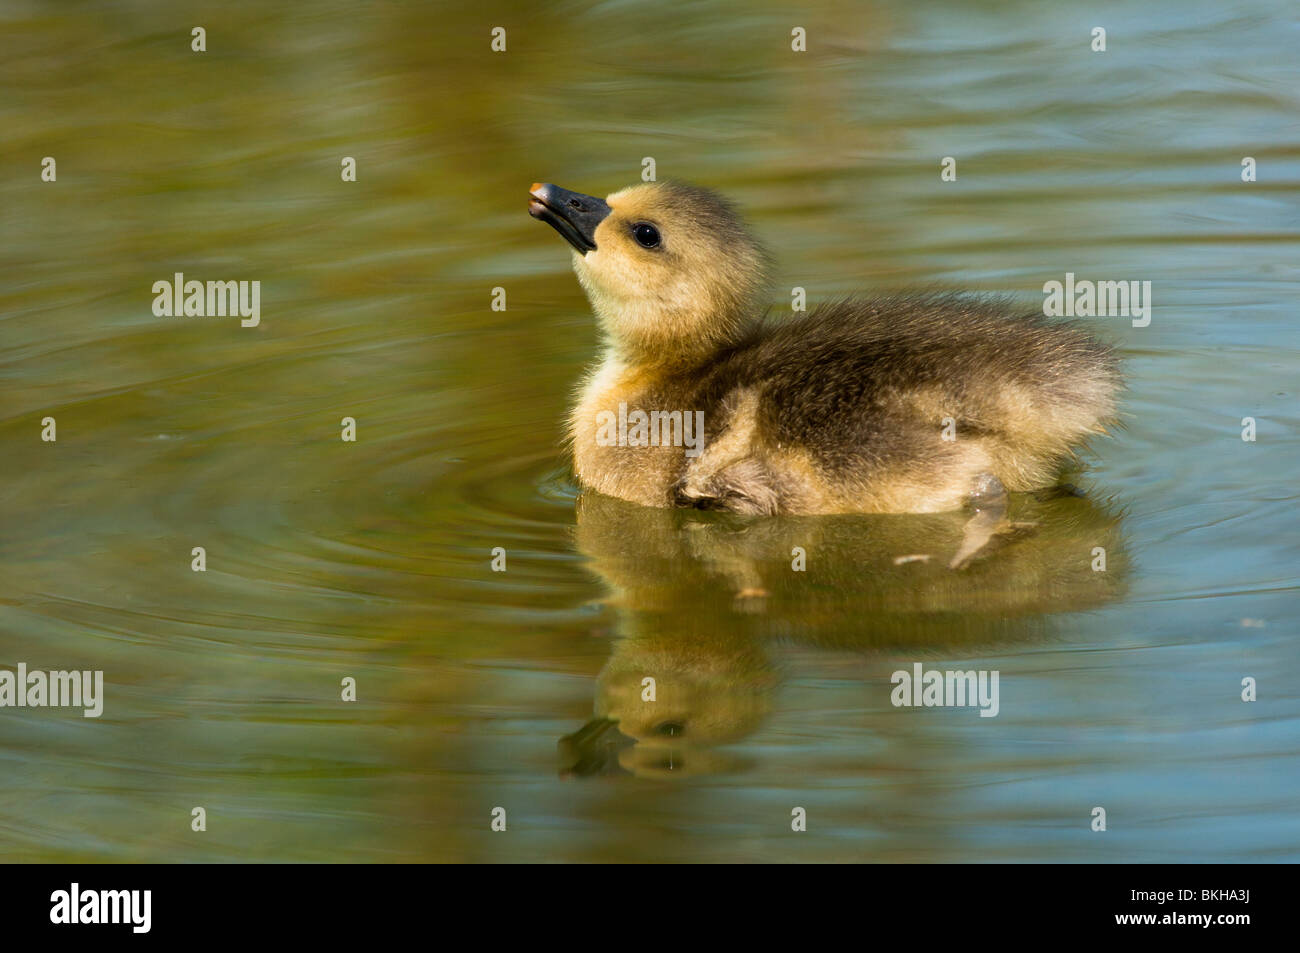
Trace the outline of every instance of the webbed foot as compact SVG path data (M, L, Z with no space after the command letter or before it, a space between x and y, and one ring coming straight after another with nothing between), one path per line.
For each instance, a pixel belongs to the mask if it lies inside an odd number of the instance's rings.
M974 513L963 529L963 538L961 544L949 564L949 569L958 570L966 568L973 560L985 552L995 540L1006 540L1023 534L1033 529L1037 524L1030 522L1013 522L1006 519L1009 500L1008 493L999 479L991 473L983 473L977 477L969 501Z

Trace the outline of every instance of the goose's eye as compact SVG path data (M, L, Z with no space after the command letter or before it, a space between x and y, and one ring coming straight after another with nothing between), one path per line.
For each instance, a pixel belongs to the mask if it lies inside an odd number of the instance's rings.
M647 223L638 223L632 226L632 232L635 239L640 245L646 248L654 248L660 245L661 241L660 233L656 227Z

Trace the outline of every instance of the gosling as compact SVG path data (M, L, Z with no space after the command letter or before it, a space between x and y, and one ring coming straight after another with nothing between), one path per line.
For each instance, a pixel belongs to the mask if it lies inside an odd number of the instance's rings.
M635 185L601 199L540 183L530 189L529 213L554 227L572 247L574 268L604 333L605 354L580 388L568 425L575 474L580 484L605 494L648 506L720 509L746 514L926 513L1005 501L1007 492L1051 488L1076 447L1112 422L1121 380L1113 351L1073 326L1014 311L1003 300L935 293L846 300L780 321L766 315L768 257L729 203L706 189L668 182Z

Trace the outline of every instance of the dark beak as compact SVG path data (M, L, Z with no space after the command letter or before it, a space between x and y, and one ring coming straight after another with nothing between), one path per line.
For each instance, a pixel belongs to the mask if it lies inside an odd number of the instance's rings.
M594 238L596 228L612 210L602 199L566 190L552 184L535 183L530 187L529 215L551 225L582 255L597 248Z
M629 773L618 763L618 752L635 744L635 740L618 731L616 722L607 718L595 718L577 731L560 739L558 746L560 765L560 776L565 777L583 777L624 774Z

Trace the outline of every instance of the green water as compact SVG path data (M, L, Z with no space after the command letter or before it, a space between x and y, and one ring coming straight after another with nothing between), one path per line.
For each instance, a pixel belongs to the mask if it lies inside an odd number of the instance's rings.
M1300 732L1297 291L1300 287L1300 26L1292 3L842 4L797 13L781 3L345 4L3 4L0 28L0 666L104 671L104 715L86 720L77 709L0 708L0 859L21 861L454 860L1296 861ZM659 174L720 188L739 203L779 260L777 308L797 284L813 304L847 293L918 285L1014 293L1034 307L1049 279L1151 280L1152 324L1097 320L1126 358L1125 429L1092 447L1077 497L1015 500L1015 517L1037 528L961 573L898 555L952 551L963 515L754 520L654 511L577 493L560 446L566 402L598 343L563 242L524 211L533 180L602 195L639 179L646 156ZM1000 672L1000 714L891 706L890 673L914 665ZM262 282L259 326L228 317L155 317L151 286L174 275ZM629 747L581 731L600 714L641 739ZM659 679L661 708L648 721L638 695L643 675ZM791 27L807 28L808 52L790 51ZM958 181L940 182L941 157L957 158ZM190 51L191 27L207 28L207 53ZM1107 52L1089 49L1093 26L1108 28ZM507 27L507 52L490 51L492 27ZM357 182L340 181L341 157L357 159ZM1258 160L1258 182L1241 182L1242 157ZM808 832L790 831L792 808L807 809ZM42 157L57 159L57 182L40 181ZM1258 679L1258 701L1240 700L1244 677ZM493 807L507 809L507 831L489 830ZM341 418L356 418L357 441L340 440ZM808 552L806 572L791 572L792 547ZM1107 810L1107 832L1089 829L1095 806ZM42 441L42 418L56 418L57 442ZM205 548L207 572L191 571L192 548ZM207 809L207 831L190 830L194 807ZM1242 417L1257 419L1257 440L1242 441Z

